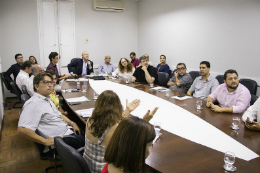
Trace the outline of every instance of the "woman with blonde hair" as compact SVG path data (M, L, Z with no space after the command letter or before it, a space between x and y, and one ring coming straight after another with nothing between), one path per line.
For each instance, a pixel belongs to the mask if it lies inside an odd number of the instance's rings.
M131 78L132 74L134 73L135 69L132 64L129 60L125 58L121 58L119 62L118 67L112 74L112 76L116 77L127 78Z
M110 90L106 90L99 95L95 104L93 113L86 123L85 144L85 148L83 156L87 163L92 173L101 173L102 170L105 164L104 157L106 149L113 134L121 120L129 116L132 111L140 105L140 100L135 100L130 103L126 99L126 108L124 111L120 100L117 94ZM149 121L156 112L158 108L155 108L152 112L148 111L144 116L145 121Z

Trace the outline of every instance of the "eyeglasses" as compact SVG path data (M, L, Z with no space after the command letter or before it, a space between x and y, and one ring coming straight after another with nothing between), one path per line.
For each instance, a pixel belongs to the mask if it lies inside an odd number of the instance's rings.
M43 84L48 85L54 85L56 83L52 81L41 81Z
M23 59L23 57L17 57L17 59Z
M177 68L177 70L183 70L187 69L183 67L181 68Z

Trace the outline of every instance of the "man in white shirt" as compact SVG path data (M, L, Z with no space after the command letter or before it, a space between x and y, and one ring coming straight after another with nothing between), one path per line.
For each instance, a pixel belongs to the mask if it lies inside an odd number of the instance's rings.
M33 96L35 92L34 91L33 80L36 75L42 72L44 72L44 68L40 65L38 64L36 64L32 66L32 74L30 78L29 77L29 82L28 87L27 89L29 94L31 95L29 96Z
M250 129L252 130L259 131L260 131L260 99L257 99L257 101L245 111L242 117L243 121L245 122L245 126Z
M28 89L29 87L29 74L31 73L32 65L31 61L28 60L26 61L22 64L21 69L16 78L16 83L20 90L22 90L22 85L26 85Z

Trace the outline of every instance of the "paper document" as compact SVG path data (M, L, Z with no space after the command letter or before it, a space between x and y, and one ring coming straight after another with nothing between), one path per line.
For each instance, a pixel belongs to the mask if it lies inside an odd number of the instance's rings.
M153 87L155 88L151 88L151 89L161 92L171 91L171 90L166 88L160 87Z
M82 97L71 98L65 99L69 102L82 102L91 101L89 99L84 96L80 96Z
M95 108L91 108L89 109L84 109L75 111L75 112L84 118L89 117L91 116L94 109Z
M75 82L75 79L66 79L67 82Z
M110 76L107 74L100 74L97 76Z
M77 79L80 81L88 81L88 79L82 78Z
M178 100L184 100L189 98L193 98L190 96L182 96L184 97L172 96L174 97L170 97Z

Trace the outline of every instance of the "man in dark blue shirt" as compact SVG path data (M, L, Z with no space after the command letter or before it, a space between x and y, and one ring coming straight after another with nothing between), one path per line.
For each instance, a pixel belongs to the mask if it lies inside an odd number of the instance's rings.
M17 76L20 71L21 67L23 63L23 58L22 54L19 53L15 55L15 59L17 63L12 65L4 74L4 76L7 82L10 83L14 81L15 81ZM12 79L10 75L13 74L14 79Z

